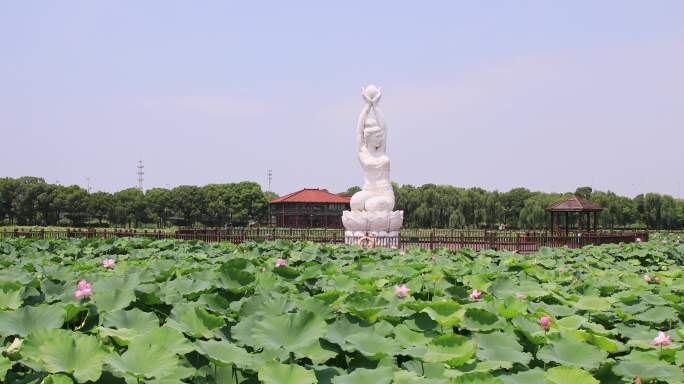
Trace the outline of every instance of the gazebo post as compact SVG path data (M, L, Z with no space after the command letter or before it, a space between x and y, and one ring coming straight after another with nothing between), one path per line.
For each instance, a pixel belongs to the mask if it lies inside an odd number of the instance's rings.
M594 211L594 221L593 225L594 231L595 233L597 230L597 220L599 212L598 211Z
M565 233L567 237L569 234L569 212L566 211L565 214Z
M586 231L589 232L591 231L591 214L590 212L586 212Z

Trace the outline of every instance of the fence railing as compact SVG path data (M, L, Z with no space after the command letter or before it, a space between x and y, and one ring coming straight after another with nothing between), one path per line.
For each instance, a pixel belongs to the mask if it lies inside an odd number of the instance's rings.
M467 231L448 233L433 231L426 233L406 233L402 231L398 238L376 238L376 244L388 244L392 247L402 248L415 247L430 249L442 247L454 250L464 248L470 248L476 251L487 249L515 251L525 253L537 251L541 247L558 247L579 248L592 244L597 245L609 243L629 243L648 240L648 231L607 231L566 233L538 232L534 231L522 232L500 231ZM192 230L169 232L146 230L119 230L115 231L99 230L70 229L62 230L0 231L0 239L31 237L42 239L85 238L112 238L135 237L162 239L200 240L206 242L227 242L238 243L266 240L312 241L320 243L339 244L345 243L344 232L336 230L296 230L267 228L257 231L251 228L218 231Z

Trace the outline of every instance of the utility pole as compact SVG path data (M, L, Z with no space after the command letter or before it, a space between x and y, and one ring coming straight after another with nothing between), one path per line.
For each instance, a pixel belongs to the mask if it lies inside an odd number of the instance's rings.
M141 192L143 191L144 171L144 166L142 160L139 160L138 163L137 169L138 169L137 173L138 177L138 188Z
M272 174L272 169L268 169L267 171L268 189L269 193L272 189L271 188L272 182L272 178L273 172Z

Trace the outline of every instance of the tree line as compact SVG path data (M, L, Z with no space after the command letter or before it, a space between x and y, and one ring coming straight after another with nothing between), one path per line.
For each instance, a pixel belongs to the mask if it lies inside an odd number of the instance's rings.
M37 176L16 178L0 178L0 224L21 225L106 226L137 226L152 224L161 227L172 225L188 226L199 225L212 227L241 226L258 222L267 222L268 201L278 195L263 191L258 183L246 181L237 183L213 184L202 186L183 185L171 189L155 188L143 192L133 187L113 193L103 192L90 193L78 185L66 186L47 183ZM604 209L598 220L601 228L647 227L653 229L684 229L684 202L667 195L652 193L641 194L633 198L618 195L612 192L594 191L589 187L579 187L574 192L565 194L536 192L523 188L516 188L506 192L489 191L479 188L462 188L445 185L426 184L419 187L393 184L397 209L404 211L404 226L414 228L496 228L503 225L511 229L542 229L549 225L549 217L543 208L573 194L601 205ZM339 194L351 195L361 188L353 187Z
M246 225L251 222L260 220L265 216L269 199L274 198L274 194L263 192L259 184L249 181L225 184L211 184L201 187L189 185L183 185L171 189L153 188L143 192L136 188L129 188L113 193L99 191L92 193L77 185L65 186L47 183L41 177L23 177L19 178L0 178L0 223L19 225L109 226L138 226L152 223L162 228L170 224L181 225L191 225L198 224L214 227L221 227L225 225Z
M502 224L511 229L542 229L550 226L550 216L544 209L553 203L575 195L603 206L603 211L599 216L599 226L603 228L623 228L684 229L684 202L667 195L655 193L641 194L633 198L618 195L612 192L593 191L591 187L580 187L570 194L535 192L525 188L515 188L507 192L489 191L479 188L462 188L446 185L427 184L417 187L410 185L401 185L393 184L396 199L395 209L404 210L404 226L412 228L497 228ZM351 195L361 188L353 187L340 194ZM576 225L577 216L571 215L569 225Z

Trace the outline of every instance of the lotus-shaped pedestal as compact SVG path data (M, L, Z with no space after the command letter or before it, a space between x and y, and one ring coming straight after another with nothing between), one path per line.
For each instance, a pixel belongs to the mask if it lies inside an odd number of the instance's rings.
M377 233L378 236L382 236L381 232L389 233L399 231L403 222L403 211L375 211L343 211L342 221L346 232L368 232Z

